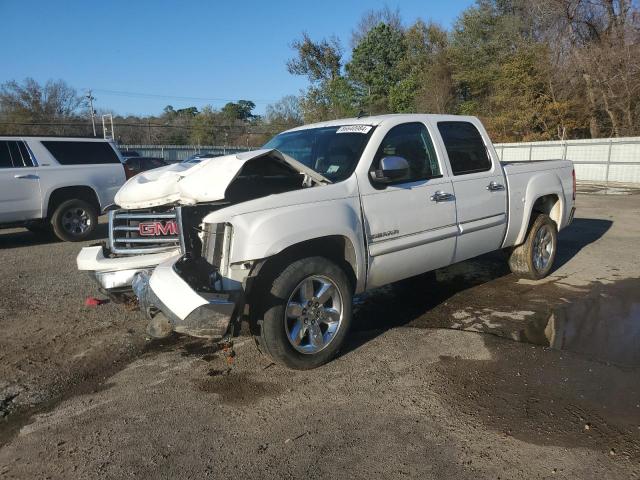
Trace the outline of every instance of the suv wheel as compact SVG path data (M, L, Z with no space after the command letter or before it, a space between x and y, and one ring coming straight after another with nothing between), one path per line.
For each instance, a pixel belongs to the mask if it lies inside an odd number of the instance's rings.
M97 212L94 206L83 200L77 199L71 199L63 202L56 208L51 218L51 223L55 234L60 240L74 242L85 240L91 236L96 228L98 220Z
M331 360L338 352L343 343L351 324L352 289L347 277L343 270L324 257L308 257L293 262L277 274L269 290L263 289L257 306L262 318L258 320L259 330L257 340L261 348L275 361L295 369L309 369L317 367Z

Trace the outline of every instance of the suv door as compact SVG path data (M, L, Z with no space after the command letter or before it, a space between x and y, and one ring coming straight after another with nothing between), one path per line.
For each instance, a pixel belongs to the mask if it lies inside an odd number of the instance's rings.
M0 223L7 223L22 222L27 220L38 219L42 217L42 206L40 184L38 170L24 142L19 140L0 140Z
M477 256L500 248L505 234L507 215L507 198L503 170L497 159L492 159L489 150L478 128L470 121L442 121L437 124L447 154L453 177L453 188L456 196L457 208L457 219L460 232L457 242L454 260L456 262Z
M450 177L443 175L442 161L437 156L430 133L424 123L412 122L394 126L387 132L376 153L370 168L369 174L379 169L380 160L387 156L399 156L406 159L410 167L408 176L389 184L380 184L370 179L359 179L362 206L363 210L369 257L367 288L373 288L450 264L455 250L456 224L456 205Z

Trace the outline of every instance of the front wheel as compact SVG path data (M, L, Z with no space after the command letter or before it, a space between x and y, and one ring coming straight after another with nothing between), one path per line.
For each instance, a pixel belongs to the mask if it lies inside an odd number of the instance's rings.
M552 269L556 254L557 246L557 228L555 222L548 216L544 214L538 214L533 221L523 244L516 247L511 251L509 258L509 264L511 271L523 277L535 280L541 279L547 276Z
M257 340L262 350L276 361L294 369L312 369L330 361L338 352L343 343L351 324L352 289L347 277L343 270L325 257L309 257L295 261L277 273L271 286L260 292L257 308L262 315L258 322Z
M56 209L51 217L51 223L54 233L60 240L72 242L83 241L90 237L96 228L98 220L98 215L95 207L84 200L76 199L63 201Z

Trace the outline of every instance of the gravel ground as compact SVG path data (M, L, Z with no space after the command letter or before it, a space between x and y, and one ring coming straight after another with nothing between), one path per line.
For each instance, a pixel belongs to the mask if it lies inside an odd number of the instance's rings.
M637 248L640 194L603 195L593 188L578 197L578 215L573 225L561 234L556 271L542 282L521 281L509 273L499 252L437 271L437 283L425 281L387 287L357 298L354 331L343 354L330 364L310 372L288 371L259 354L250 338L238 337L235 362L230 367L214 344L182 337L147 342L141 316L118 305L84 306L85 297L96 294L92 281L75 271L75 257L81 245L41 241L25 230L0 231L0 261L4 268L0 281L0 417L0 477L7 478L207 478L232 477L265 478L324 477L387 478L640 478L640 252Z

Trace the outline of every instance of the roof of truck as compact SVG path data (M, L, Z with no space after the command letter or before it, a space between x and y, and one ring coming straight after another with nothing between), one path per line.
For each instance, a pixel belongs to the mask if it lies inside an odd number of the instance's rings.
M286 131L289 132L299 130L314 128L328 127L350 125L371 125L376 126L387 121L404 121L409 122L414 121L418 121L426 119L437 121L448 121L457 120L457 121L474 119L477 117L443 114L410 113L410 114L402 113L404 114L389 114L348 118L331 120L309 124L294 128Z

